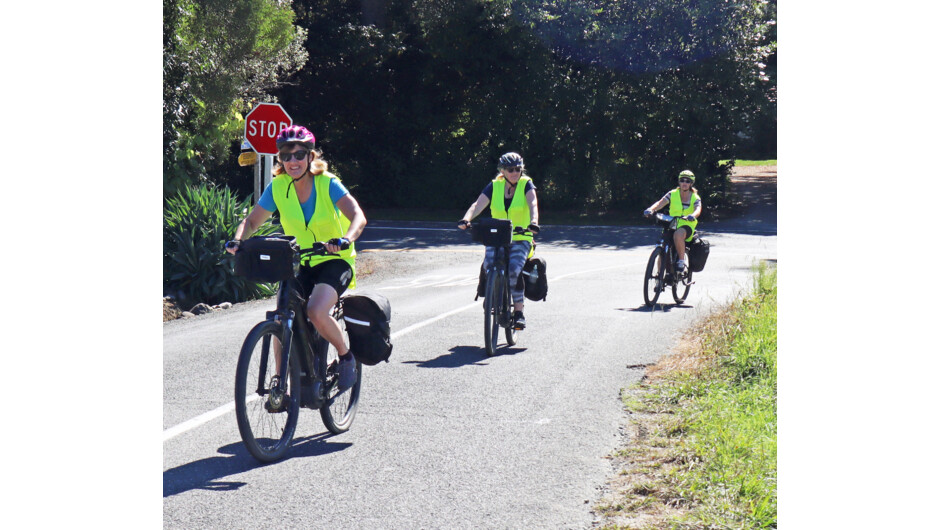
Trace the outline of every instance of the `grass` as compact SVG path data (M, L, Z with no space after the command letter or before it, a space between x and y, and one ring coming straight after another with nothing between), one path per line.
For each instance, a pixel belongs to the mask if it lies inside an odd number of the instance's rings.
M735 160L735 166L739 167L744 166L777 166L777 159L773 159L771 160ZM727 164L730 160L720 160L718 165L723 165Z
M614 455L623 469L615 480L613 499L605 499L597 511L604 516L609 528L771 528L777 525L776 416L776 270L763 265L757 270L753 291L697 325L675 354L667 357L650 369L640 386L623 393L624 407L631 412L634 431L630 445Z

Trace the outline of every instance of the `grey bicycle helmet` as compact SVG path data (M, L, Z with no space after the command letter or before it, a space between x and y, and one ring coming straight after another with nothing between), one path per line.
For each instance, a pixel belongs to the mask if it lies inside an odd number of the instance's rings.
M524 167L523 159L518 153L512 152L508 152L500 157L497 168L501 169L509 167Z

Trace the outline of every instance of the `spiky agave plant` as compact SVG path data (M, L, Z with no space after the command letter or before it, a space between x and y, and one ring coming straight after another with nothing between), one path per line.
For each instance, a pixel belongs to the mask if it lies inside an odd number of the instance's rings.
M173 296L186 308L200 302L212 305L225 301L238 302L274 295L275 286L271 284L258 284L234 275L234 259L224 249L224 243L233 237L238 224L247 214L251 206L250 198L240 202L229 188L204 185L196 187L187 187L165 200L163 227L163 270L164 294ZM277 232L279 227L267 221L255 234L265 235Z

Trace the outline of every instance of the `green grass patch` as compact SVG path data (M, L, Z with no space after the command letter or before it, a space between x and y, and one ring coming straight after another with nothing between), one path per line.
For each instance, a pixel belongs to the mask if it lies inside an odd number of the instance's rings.
M649 527L661 528L771 528L777 525L777 431L776 410L777 388L777 348L776 325L777 294L776 271L762 264L756 273L753 290L726 309L709 317L694 329L694 337L648 372L644 388L623 394L624 404L633 412L638 434L628 450L615 454L626 462L621 504L627 505L651 491L660 502L652 506L632 504L643 511L646 525L651 515L660 522ZM606 512L607 517L622 519L637 516L626 512Z
M735 160L735 166L739 167L744 166L777 166L777 159L773 159L771 160ZM720 160L719 163L720 166L726 165L730 160Z

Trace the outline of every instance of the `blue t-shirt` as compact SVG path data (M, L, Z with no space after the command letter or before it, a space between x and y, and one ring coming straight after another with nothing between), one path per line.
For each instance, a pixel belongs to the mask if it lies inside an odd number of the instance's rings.
M329 191L334 207L341 198L349 193L348 191L338 178L331 178ZM314 186L307 201L301 204L306 224L310 221L314 212L316 204L316 187ZM277 209L273 196L272 187L270 183L264 191L258 205L268 211L273 212Z

